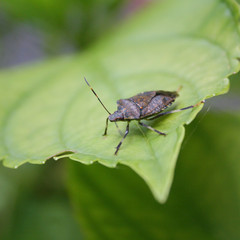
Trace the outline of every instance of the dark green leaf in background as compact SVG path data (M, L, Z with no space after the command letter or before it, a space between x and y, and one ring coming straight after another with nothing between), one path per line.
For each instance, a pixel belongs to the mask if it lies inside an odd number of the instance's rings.
M78 225L73 216L73 213L67 197L63 180L65 175L64 161L59 162L56 164L53 160L48 162L45 166L37 165L31 165L27 164L23 166L17 171L13 169L8 169L1 166L0 169L0 239L7 240L33 240L31 239L42 240L48 239L57 240L61 240L72 239L77 240L82 239Z

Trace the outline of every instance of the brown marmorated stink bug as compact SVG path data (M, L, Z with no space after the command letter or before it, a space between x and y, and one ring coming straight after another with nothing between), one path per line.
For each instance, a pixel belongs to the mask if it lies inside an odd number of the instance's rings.
M194 105L186 107L180 109L163 112L162 111L169 107L175 100L178 95L179 90L175 91L163 91L161 90L144 92L136 95L127 99L121 99L117 101L117 110L112 114L109 112L96 93L92 88L84 76L85 81L106 111L107 111L109 115L106 120L105 130L103 136L107 135L108 124L108 120L115 123L120 133L121 133L116 122L119 121L126 121L127 125L124 136L123 136L121 142L117 145L115 153L116 156L120 148L124 139L125 139L129 132L129 125L130 121L135 120L142 126L147 128L161 135L166 136L166 134L157 130L146 124L141 122L142 119L148 120L152 120L167 114L175 113L181 111L196 107L205 102L204 100Z

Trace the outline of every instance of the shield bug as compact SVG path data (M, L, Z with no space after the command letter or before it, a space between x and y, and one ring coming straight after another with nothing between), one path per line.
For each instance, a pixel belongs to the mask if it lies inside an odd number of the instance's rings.
M163 111L171 105L175 100L179 96L178 93L180 89L176 91L162 91L164 90L150 91L140 93L132 97L125 99L121 99L117 101L117 110L112 114L110 113L88 82L84 76L85 81L106 111L107 111L109 115L106 120L105 130L103 135L107 135L108 121L115 122L116 126L121 134L116 121L126 121L127 123L126 129L124 134L121 140L117 146L115 153L116 156L122 144L129 132L129 125L130 121L135 120L142 126L147 128L155 132L160 135L166 136L166 134L157 130L146 124L140 121L144 119L147 120L152 120L168 114L179 112L185 110L196 107L205 102L204 100L194 105L190 105L190 106L175 110L164 112Z

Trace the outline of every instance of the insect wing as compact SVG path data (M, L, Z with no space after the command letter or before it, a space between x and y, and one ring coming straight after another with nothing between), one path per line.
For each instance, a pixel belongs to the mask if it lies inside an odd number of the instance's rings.
M128 99L130 100L136 104L140 109L143 109L148 106L148 105L151 101L152 99L156 94L156 92L154 91L148 91L150 92L145 92L138 94L137 95L130 98Z
M141 115L142 118L156 114L162 111L171 105L175 100L178 95L177 92L158 91L156 91L156 96L152 98L149 104L142 110Z

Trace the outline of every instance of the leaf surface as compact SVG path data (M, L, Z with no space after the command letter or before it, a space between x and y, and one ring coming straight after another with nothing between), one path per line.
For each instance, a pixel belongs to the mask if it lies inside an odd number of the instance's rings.
M35 163L44 163L47 159L52 157L56 159L66 156L86 164L90 164L96 161L113 168L119 163L129 166L141 176L148 184L156 198L162 203L166 200L172 180L176 161L184 134L184 124L191 122L201 107L166 116L147 123L160 131L167 133L167 137L158 136L155 132L140 128L136 122L131 123L129 136L125 139L117 157L113 155L115 148L121 138L113 123L109 125L108 137L103 137L104 125L107 114L89 90L83 80L83 75L87 78L111 113L116 110L116 100L123 98L127 98L144 91L159 90L173 91L182 86L180 96L176 102L175 108L185 107L196 103L203 99L226 92L228 88L228 76L239 69L239 64L237 59L240 55L239 48L240 39L238 18L239 14L237 3L230 1L210 0L198 1L187 0L181 1L171 0L154 3L110 33L97 44L83 54L50 61L20 70L11 70L0 73L0 155L5 166L16 167L26 162ZM126 123L121 123L120 127L124 133Z

